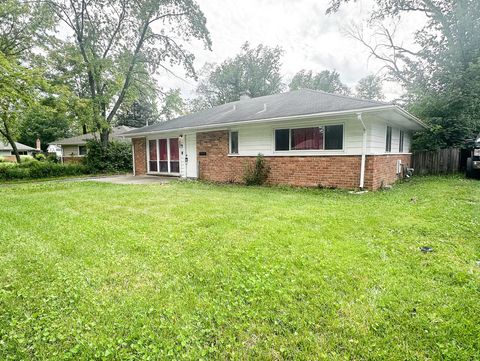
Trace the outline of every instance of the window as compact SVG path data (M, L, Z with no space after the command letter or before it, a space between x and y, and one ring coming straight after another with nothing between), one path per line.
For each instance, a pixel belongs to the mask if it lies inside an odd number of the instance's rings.
M230 133L230 154L237 154L239 153L238 146L238 131L233 131L231 132Z
M286 151L290 150L289 145L289 136L290 130L288 129L277 129L279 130L275 130L275 150L278 151Z
M326 126L305 128L281 129L275 130L275 151L280 151L315 150L339 150L343 149L343 125L330 125Z
M87 153L87 147L85 146L79 146L79 155L82 156L86 155Z
M179 163L179 143L178 138L170 138L169 140L170 169L170 173L178 173L180 172Z
M158 171L157 162L157 141L155 140L150 140L149 143L149 171L152 172L156 172Z
M180 173L180 161L179 138L170 138L168 139L149 140L148 144L149 150L148 156L149 172L160 173L172 173L176 174Z
M167 173L168 171L168 152L167 139L159 139L159 151L160 155L159 162L159 171L163 173Z
M404 131L400 131L399 140L399 153L403 153L404 151Z
M386 138L386 146L385 151L387 152L391 152L392 138L392 127L388 126L387 125Z

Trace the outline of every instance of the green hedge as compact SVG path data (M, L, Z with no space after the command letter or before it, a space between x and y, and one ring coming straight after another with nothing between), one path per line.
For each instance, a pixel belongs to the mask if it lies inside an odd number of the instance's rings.
M71 164L67 165L45 162L34 161L32 162L27 162L18 164L12 163L0 163L0 180L34 179L55 177L84 175L89 173L88 169L86 166L78 164Z

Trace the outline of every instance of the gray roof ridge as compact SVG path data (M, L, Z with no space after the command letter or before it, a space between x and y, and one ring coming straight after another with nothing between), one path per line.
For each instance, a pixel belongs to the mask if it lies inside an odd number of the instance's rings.
M364 102L369 102L380 105L395 105L391 102L386 102L380 101L361 98L354 96L352 96L340 94L331 93L320 90L316 90L307 88L300 88L302 89L293 90L295 91L304 90L316 93L320 93L328 95L347 99Z

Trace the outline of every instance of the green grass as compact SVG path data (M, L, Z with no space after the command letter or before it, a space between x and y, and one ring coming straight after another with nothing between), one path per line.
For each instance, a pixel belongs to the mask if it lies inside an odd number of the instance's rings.
M21 184L0 188L0 359L161 359L388 360L476 360L480 355L480 182L454 178L419 178L388 191L356 195L341 191L221 186L193 183L173 183L166 185L126 186L85 182L53 182L41 184ZM419 251L420 246L431 246L435 252L425 254Z

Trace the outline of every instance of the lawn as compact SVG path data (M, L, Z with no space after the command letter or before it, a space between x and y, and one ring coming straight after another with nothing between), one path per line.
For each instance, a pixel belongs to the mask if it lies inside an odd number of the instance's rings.
M19 359L164 359L383 360L469 360L480 359L480 182L454 178L419 178L384 192L355 195L343 191L225 186L178 182L165 185L127 186L85 182L57 182L0 186L0 360ZM433 247L433 253L423 253L418 249L423 246Z

